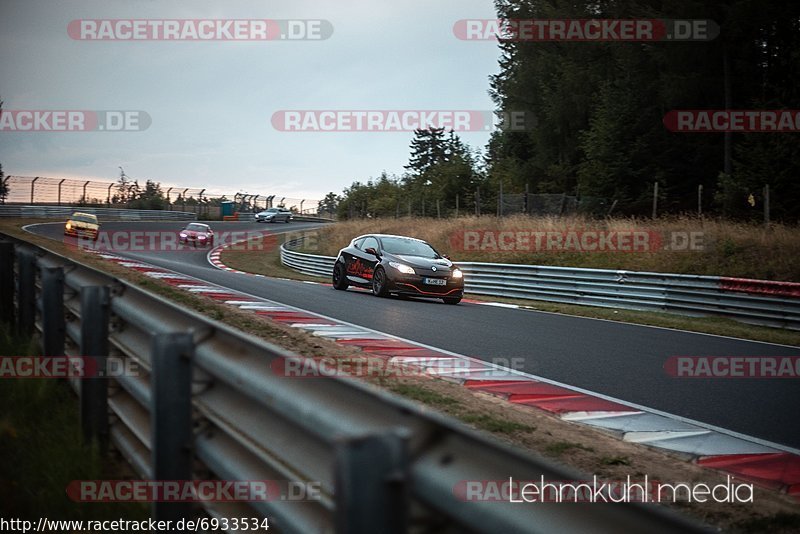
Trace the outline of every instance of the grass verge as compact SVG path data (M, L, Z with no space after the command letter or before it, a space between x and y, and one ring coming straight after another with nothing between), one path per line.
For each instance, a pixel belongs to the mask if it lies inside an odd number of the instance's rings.
M0 507L3 516L31 520L39 518L81 520L112 520L116 519L143 520L149 516L149 508L143 504L117 503L81 503L70 500L64 491L72 480L124 479L133 476L126 465L114 454L102 455L96 444L84 445L81 435L77 399L66 382L52 379L0 379L0 404L4 407L0 419L0 487ZM11 335L4 324L0 329L0 356L30 356L36 354L34 342Z
M800 254L800 232L797 227L774 224L768 228L758 225L692 217L674 217L655 220L628 218L598 220L579 217L539 217L517 215L501 218L488 216L447 219L424 218L376 219L346 221L321 227L318 240L311 242L314 254L334 255L355 236L367 233L387 233L413 236L427 241L442 252L450 254L454 261L509 263L722 276L791 281L800 281L800 264L795 260ZM465 232L486 232L494 237L503 232L549 232L566 235L570 232L637 232L649 236L648 245L629 251L612 250L575 252L575 246L542 245L538 249L534 246L517 245L516 237L511 246L491 246L482 239L474 247L470 240L464 240ZM695 245L684 244L691 236Z

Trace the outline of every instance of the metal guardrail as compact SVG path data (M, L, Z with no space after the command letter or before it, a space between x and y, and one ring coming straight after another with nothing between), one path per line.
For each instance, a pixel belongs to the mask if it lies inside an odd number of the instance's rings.
M114 356L139 363L142 373L71 381L79 392L82 425L85 437L107 437L144 479L163 480L219 479L240 481L285 480L319 483L321 498L301 501L276 499L244 503L202 503L211 517L268 517L281 532L399 533L404 532L650 532L695 532L699 528L661 507L634 504L558 503L521 504L463 499L454 489L466 481L549 480L582 480L578 474L539 458L520 453L444 417L354 380L341 378L288 379L270 371L277 359L298 357L268 342L241 332L97 270L24 241L0 234L0 308L6 321L12 314L21 333L41 332L44 355ZM162 520L192 515L184 503L154 503L153 514ZM15 256L17 271L16 307L13 286Z
M289 240L281 246L280 251L281 260L282 264L304 274L312 276L331 277L336 258L334 257L301 253L295 251L291 249L297 246L304 241L304 237Z
M48 218L65 219L77 212L89 213L97 216L100 221L109 220L136 221L166 220L177 221L189 221L197 219L197 214L188 212L160 210L143 210L103 208L59 206L17 205L0 205L0 217L35 218Z
M479 295L548 301L562 303L650 311L661 311L693 316L713 315L727 317L748 323L800 330L800 298L770 294L772 282L751 280L749 285L754 291L760 285L765 287L762 293L751 293L723 288L723 279L719 277L578 268L470 262L456 262L464 272L465 292ZM330 277L336 258L302 253L292 250L302 243L303 237L286 242L281 248L281 260L283 264L306 275Z

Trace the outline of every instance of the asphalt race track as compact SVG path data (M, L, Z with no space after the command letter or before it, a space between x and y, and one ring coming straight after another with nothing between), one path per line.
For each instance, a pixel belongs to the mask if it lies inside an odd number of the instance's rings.
M797 409L800 398L800 382L797 378L769 379L691 379L670 377L663 370L664 363L670 356L800 356L800 348L532 311L465 303L450 307L440 301L380 299L361 291L338 292L329 286L249 276L216 269L207 262L207 249L194 251L156 252L115 251L120 255L147 262L234 289L454 352L486 360L519 358L523 362L522 370L532 374L790 447L800 449L800 426L797 419ZM210 223L214 231L293 231L312 228L319 224L294 222L290 224ZM155 222L103 224L103 231L174 231L183 227L182 223ZM62 241L63 222L29 227L30 232Z

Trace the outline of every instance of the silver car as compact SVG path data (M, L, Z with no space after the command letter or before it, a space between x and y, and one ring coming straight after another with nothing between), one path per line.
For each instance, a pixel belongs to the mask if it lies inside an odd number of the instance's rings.
M282 221L288 223L292 220L293 216L291 211L280 208L270 208L256 214L256 222L278 222Z

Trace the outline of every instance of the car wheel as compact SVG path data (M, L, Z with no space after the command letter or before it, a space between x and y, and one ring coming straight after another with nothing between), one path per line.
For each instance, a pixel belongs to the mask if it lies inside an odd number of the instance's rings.
M461 297L455 297L453 298L445 298L441 299L443 300L445 304L454 305L459 304L462 299Z
M334 268L332 277L332 281L334 289L341 290L346 290L349 285L344 268L343 264L338 261Z
M384 269L379 267L375 270L373 274L372 285L373 294L379 297L384 297L388 296L387 284L386 275Z
M291 222L289 221L291 220L287 217L284 222L287 223Z

